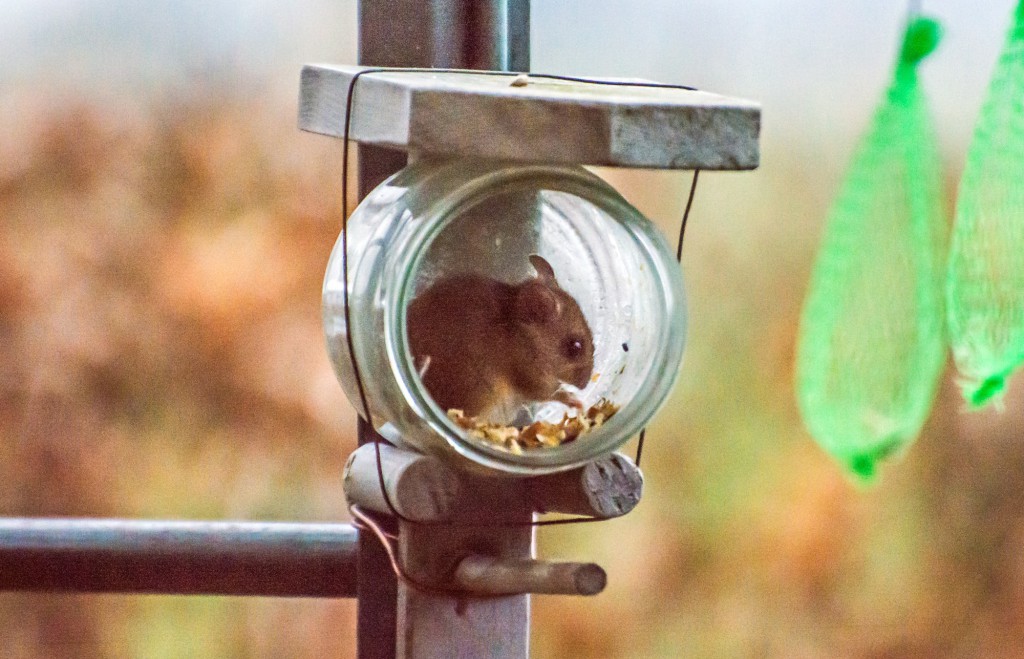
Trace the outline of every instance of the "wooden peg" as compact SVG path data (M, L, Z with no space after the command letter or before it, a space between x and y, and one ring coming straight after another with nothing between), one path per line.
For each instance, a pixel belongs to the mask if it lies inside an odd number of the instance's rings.
M454 582L458 588L477 594L502 595L523 593L581 595L595 595L603 591L607 580L605 571L598 565L591 563L559 562L529 559L502 559L488 556L470 555L459 562L454 574Z
M536 512L554 512L608 518L618 517L631 511L641 499L643 487L643 474L631 459L620 453L614 453L571 471L526 479L527 498Z
M391 503L402 517L420 522L443 521L451 518L460 496L461 481L457 473L438 458L400 449L382 444L379 448L384 486ZM352 453L346 465L344 475L344 489L347 501L372 511L393 514L382 493L377 465L376 447L372 444L365 444Z

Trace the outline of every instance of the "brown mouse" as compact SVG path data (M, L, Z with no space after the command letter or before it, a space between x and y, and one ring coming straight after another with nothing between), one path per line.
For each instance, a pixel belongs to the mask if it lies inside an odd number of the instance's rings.
M465 274L442 277L417 296L408 307L407 331L411 352L427 390L442 409L462 409L467 416L505 415L505 423L513 410L525 403L558 400L578 407L581 403L567 392L558 390L564 382L582 388L589 382L593 368L593 336L577 301L559 286L549 263L538 255L530 255L529 259L537 272L535 277L514 285L477 275Z

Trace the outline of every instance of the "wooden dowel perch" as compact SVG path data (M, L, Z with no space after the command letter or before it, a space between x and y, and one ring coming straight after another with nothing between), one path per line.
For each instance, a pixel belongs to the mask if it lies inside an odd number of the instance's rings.
M384 485L391 503L400 514L407 519L424 522L448 520L454 514L459 497L461 482L458 476L440 459L386 445L379 446ZM372 444L365 444L352 453L346 465L344 475L344 492L349 502L376 512L393 514L381 492L379 476L376 465L376 447Z
M571 471L531 478L506 480L505 488L509 493L522 491L527 505L537 512L551 512L609 518L625 515L635 507L642 496L643 474L628 457L617 453L599 459ZM384 485L392 504L402 516L412 520L426 522L447 520L464 516L467 511L459 509L458 502L463 494L478 489L470 486L480 479L456 471L438 458L384 445L380 449ZM376 467L376 448L372 445L364 445L352 453L345 468L344 487L348 501L373 511L388 514L393 513L381 493L379 477Z
M627 514L636 506L642 496L643 484L642 471L627 457L617 452L596 460L572 471L527 479L527 499L536 512L553 512L607 518L613 518Z
M478 594L503 595L526 593L577 595L595 595L604 590L606 583L606 573L600 566L590 563L557 562L527 559L502 559L486 556L472 555L463 559L455 569L454 581L457 588Z
M606 572L596 564L536 560L532 558L532 530L528 525L535 512L552 512L608 518L624 515L636 506L642 494L643 476L634 463L622 454L612 454L570 471L535 477L486 477L457 470L439 458L385 445L379 446L381 469L377 470L377 447L368 443L353 452L346 467L344 486L348 502L385 515L393 513L381 493L381 477L392 506L408 521L400 521L397 545L399 561L406 572L419 583L499 598L524 594L596 595L606 586ZM407 596L415 599L419 595L407 592ZM524 599L522 616L527 611Z

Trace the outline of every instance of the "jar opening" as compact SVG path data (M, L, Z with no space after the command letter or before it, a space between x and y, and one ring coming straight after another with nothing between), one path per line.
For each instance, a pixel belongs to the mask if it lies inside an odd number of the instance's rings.
M681 276L666 243L650 222L597 177L578 167L519 166L496 168L424 206L409 237L401 242L383 273L397 283L387 289L384 302L386 351L397 383L410 408L457 453L485 466L521 474L569 469L617 448L649 420L672 387L681 357L685 322ZM472 412L500 397L508 404L482 428L437 402L459 401L450 391L440 392L430 370L459 377L457 392L467 399ZM569 314L553 325L531 326L531 314L543 317L553 298L554 306ZM455 366L423 359L425 341L440 358L455 359ZM481 382L462 383L470 366L485 376ZM545 432L560 426L564 437L549 434L537 441L537 428ZM508 438L512 427L519 433L534 425L533 435ZM476 345L447 345L443 339L477 341ZM590 358L574 368L565 368L578 355ZM513 336L521 329L533 343ZM574 438L573 432L602 416ZM562 383L555 395L552 374ZM581 318L588 334L572 323ZM500 317L502 325L480 325Z

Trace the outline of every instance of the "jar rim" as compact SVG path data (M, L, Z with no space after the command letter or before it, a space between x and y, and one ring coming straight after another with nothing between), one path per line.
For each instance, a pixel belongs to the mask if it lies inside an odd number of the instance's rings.
M677 378L685 339L685 299L680 270L670 271L664 257L671 254L667 244L653 224L602 179L579 166L511 163L482 163L482 169L436 199L423 210L423 220L393 254L386 269L397 284L386 289L384 304L384 341L389 363L399 388L414 413L456 453L480 465L513 474L536 475L573 469L620 447L649 422L667 398ZM587 434L586 440L514 455L473 439L436 404L417 373L409 345L407 329L407 306L412 297L417 275L432 242L464 211L491 195L538 188L572 194L590 202L624 226L647 264L655 271L655 280L667 327L660 335L654 354L661 360L661 368L653 368L641 386L610 420ZM415 163L410 168L437 164Z

